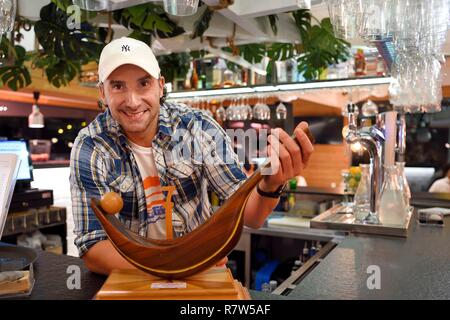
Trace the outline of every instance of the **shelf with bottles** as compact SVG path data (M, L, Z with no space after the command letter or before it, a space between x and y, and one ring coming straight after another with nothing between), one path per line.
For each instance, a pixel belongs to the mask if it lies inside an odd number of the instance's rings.
M252 257L251 288L255 290L267 292L273 292L277 290L278 286L284 282L312 259L320 252L327 242L320 240L297 239L274 237L260 236L256 236L252 241Z
M385 78L388 73L386 65L376 49L364 47L353 47L352 54L347 61L331 65L322 71L318 79L307 81L297 69L297 61L293 59L275 62L272 68L267 68L268 63L267 59L263 59L259 64L255 64L255 68L249 69L212 55L201 58L191 60L187 74L172 80L169 97L174 98L193 96L202 96L218 94L226 94L260 92L283 90L290 90L289 86L285 87L278 85L299 85L303 84L307 88L312 88L315 84L319 87L332 87L338 85L335 81L358 80L377 78ZM294 89L301 89L300 87Z

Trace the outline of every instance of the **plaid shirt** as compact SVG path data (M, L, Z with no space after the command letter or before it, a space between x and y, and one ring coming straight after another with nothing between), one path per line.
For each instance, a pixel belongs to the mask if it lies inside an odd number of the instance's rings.
M246 178L238 159L232 148L230 139L222 128L209 116L201 111L192 109L182 104L163 103L160 108L158 131L152 142L156 165L162 186L172 185L176 187L176 192L171 199L174 204L173 215L173 227L175 236L179 237L191 231L201 224L213 214L208 197L208 191L214 191L222 201L232 195ZM70 164L71 170L70 176L72 204L76 236L75 243L81 257L94 243L108 238L90 206L90 199L94 197L100 199L105 192L112 191L120 193L125 205L118 217L124 225L145 238L147 233L148 219L147 208L142 179L134 156L118 123L108 109L85 128L80 131L73 145ZM180 146L191 152L180 157ZM194 149L200 152L192 152Z

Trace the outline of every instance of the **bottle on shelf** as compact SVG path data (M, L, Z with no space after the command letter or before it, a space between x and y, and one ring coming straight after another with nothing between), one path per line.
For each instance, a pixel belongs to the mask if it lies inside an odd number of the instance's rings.
M226 88L234 86L234 75L233 71L228 68L224 71L223 76L223 87Z
M196 62L193 62L193 69L191 79L191 88L194 89L198 89L199 78L198 75L197 70L197 66Z
M366 61L363 49L357 49L357 52L354 57L355 76L362 76L366 75Z
M270 289L270 284L265 282L265 284L264 282L261 286L261 290L262 292L266 292L270 293L271 292Z
M186 75L186 77L184 83L184 89L188 90L192 88L191 80L192 78L194 66L193 68L193 60L192 62L191 60L189 69Z
M311 246L309 252L309 257L311 257L315 255L317 251L313 241L312 240Z
M376 70L376 75L379 76L385 76L385 66L384 61L381 55L378 55L377 59Z
M322 245L320 241L317 241L316 246L316 251L318 252L322 249Z
M270 292L273 292L278 286L278 284L276 280L270 280L269 284Z
M307 241L306 243L305 241L304 246L302 254L302 262L305 263L309 258L309 250L307 246Z
M224 62L223 60L219 58L213 67L212 76L213 80L212 81L213 88L218 88L222 87L223 78L224 66Z

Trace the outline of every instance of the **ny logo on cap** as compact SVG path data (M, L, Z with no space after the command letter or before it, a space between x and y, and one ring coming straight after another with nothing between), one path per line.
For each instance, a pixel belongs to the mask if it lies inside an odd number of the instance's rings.
M122 52L129 52L130 50L130 46L128 45L122 45Z

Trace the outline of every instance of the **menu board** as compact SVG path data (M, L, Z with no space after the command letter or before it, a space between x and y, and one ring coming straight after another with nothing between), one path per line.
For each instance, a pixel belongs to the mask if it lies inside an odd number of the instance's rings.
M8 154L0 154L0 239L2 234L9 208L15 185L19 167L20 161L16 154Z

